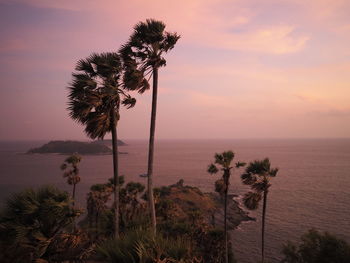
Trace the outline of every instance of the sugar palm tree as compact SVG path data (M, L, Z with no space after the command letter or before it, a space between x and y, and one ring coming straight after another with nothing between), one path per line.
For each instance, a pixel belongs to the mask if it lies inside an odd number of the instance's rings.
M75 200L76 186L80 181L81 179L79 175L79 171L78 164L79 164L81 160L81 156L77 154L73 154L65 159L64 163L60 167L63 172L64 170L63 177L67 178L67 182L69 185L73 185L72 196L72 204L73 210L75 207ZM73 229L75 232L76 228L76 224L74 220L73 225Z
M126 88L132 90L137 90L140 94L150 88L149 81L153 75L152 98L152 106L150 132L149 143L148 166L147 174L148 176L148 185L149 205L151 216L153 230L156 234L156 220L155 207L153 193L153 168L154 142L156 118L157 99L158 87L158 69L166 65L166 61L162 55L166 53L174 47L180 36L175 33L170 33L165 31L165 23L151 19L149 19L144 22L140 22L134 27L134 31L129 40L120 50L124 63L125 74L124 75L124 83Z
M252 190L245 194L243 200L244 204L248 209L253 210L257 210L259 202L263 199L262 224L262 231L261 236L262 244L261 251L262 263L264 262L264 258L265 225L265 221L267 202L267 196L271 185L270 180L271 177L275 177L278 171L278 168L271 168L270 160L267 157L263 160L256 160L252 162L246 167L245 172L241 176L243 183L250 186Z
M120 58L117 53L106 53L94 54L85 59L79 60L75 68L77 72L73 74L73 80L69 88L69 109L71 118L84 125L86 134L93 139L103 139L107 132L112 132L113 161L114 183L114 211L115 237L119 235L119 212L118 159L117 131L116 126L119 119L119 111L121 103L128 108L135 106L136 100L126 93L122 86L121 79L122 67Z
M81 156L77 154L73 154L65 159L64 163L60 167L63 172L64 170L63 178L67 178L67 182L69 185L73 185L72 195L73 203L73 208L75 203L75 198L76 186L80 181L81 179L79 175L79 171L78 164L79 164L81 160Z
M217 152L214 157L215 159L214 163L210 164L208 167L208 172L211 174L216 174L220 169L223 173L222 177L223 183L221 187L222 193L221 193L224 197L224 222L225 242L225 263L228 263L228 257L229 253L228 248L228 240L227 217L227 201L229 184L231 173L233 168L239 168L245 165L245 163L241 162L237 162L234 166L230 166L234 158L234 153L231 151L227 151L219 154Z

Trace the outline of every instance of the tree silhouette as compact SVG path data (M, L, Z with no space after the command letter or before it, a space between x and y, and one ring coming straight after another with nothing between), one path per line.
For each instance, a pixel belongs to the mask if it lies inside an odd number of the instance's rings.
M149 80L153 75L153 84L152 88L153 92L152 97L152 107L150 131L149 143L148 166L147 174L148 176L148 185L149 205L153 230L156 234L156 217L153 193L153 167L154 145L155 127L156 121L158 82L158 69L161 67L166 66L166 61L163 56L163 54L168 52L174 47L180 36L175 33L170 33L165 31L165 25L163 22L151 19L149 19L144 22L140 22L134 27L134 31L129 40L120 50L124 63L125 74L124 75L124 84L127 89L136 90L140 93L142 93L150 88Z
M257 210L259 202L263 199L262 227L262 232L261 236L262 244L261 251L262 263L264 263L265 255L264 257L265 234L265 222L267 202L267 196L271 185L269 181L271 177L275 177L278 171L278 168L272 168L268 157L263 160L256 160L252 162L246 167L245 172L241 176L243 183L250 186L252 191L250 191L244 195L243 202L246 207L251 210Z
M79 164L81 160L81 156L77 154L73 154L65 159L64 163L60 167L63 172L64 170L63 177L67 178L67 182L69 185L73 185L72 194L72 204L73 210L75 207L75 200L76 186L80 181L81 179L79 175L79 171L78 164ZM73 225L73 229L75 232L76 226L75 221L74 219Z
M216 174L220 169L223 173L221 183L216 183L216 190L220 192L224 197L224 216L225 248L225 262L228 263L228 257L229 253L228 248L228 240L227 217L227 199L228 193L229 183L231 172L234 167L239 168L246 164L242 162L238 162L233 166L231 166L231 162L233 161L234 157L234 153L231 151L227 151L220 154L216 153L214 157L215 159L214 163L210 164L208 167L208 172L211 174Z
M72 195L73 203L73 207L74 209L75 201L76 186L80 181L81 179L79 175L79 170L78 165L81 161L81 156L77 154L73 154L65 159L64 163L60 167L63 172L64 170L63 177L67 178L67 182L69 185L73 185Z
M117 139L118 139L116 126L119 119L119 110L121 104L129 108L135 106L136 100L126 93L122 86L121 76L122 74L122 67L120 58L117 53L104 53L98 54L94 53L90 57L78 61L76 68L77 73L73 73L73 80L69 89L69 109L71 118L84 125L86 134L93 139L103 139L107 132L111 132L112 136L114 183L114 212L115 236L118 237L119 233L119 212L118 159L118 148Z

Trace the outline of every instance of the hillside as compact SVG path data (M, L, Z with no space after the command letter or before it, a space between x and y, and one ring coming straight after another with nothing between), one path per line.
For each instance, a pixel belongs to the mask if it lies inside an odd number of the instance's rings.
M185 185L180 180L178 183L167 187L158 188L158 194L155 196L159 198L160 204L166 202L170 208L165 212L173 218L177 218L177 220L183 220L187 221L193 219L193 217L201 218L206 224L211 225L223 226L223 203L217 193L204 193L196 187ZM235 196L230 195L228 199L228 225L230 229L234 229L243 221L256 220L247 215L249 214L241 209L238 204L233 198Z

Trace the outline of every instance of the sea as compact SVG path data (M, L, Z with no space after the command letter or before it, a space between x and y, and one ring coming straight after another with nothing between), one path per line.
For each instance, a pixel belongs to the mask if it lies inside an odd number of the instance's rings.
M156 140L155 149L154 182L156 186L172 184L183 178L186 184L196 186L206 192L214 191L214 183L221 175L211 175L206 172L208 166L214 159L214 154L229 150L235 151L235 161L248 162L268 157L273 167L278 167L279 171L276 177L272 179L267 205L265 253L268 260L273 263L281 261L282 256L281 249L287 241L298 242L300 236L311 228L332 233L350 242L350 139L234 139L230 140ZM71 192L71 187L67 185L59 168L67 156L56 154L24 154L28 149L39 146L48 141L1 141L0 146L0 203L4 205L4 200L13 193L29 187L36 187L46 184L52 184ZM257 220L243 223L231 233L232 246L239 263L256 263L260 260L261 232L261 205L257 211L248 211L251 216ZM80 167L81 182L77 187L78 195L77 200L81 207L85 206L86 194L89 188L93 184L106 182L112 175L112 155L84 155ZM124 140L128 145L120 147L120 151L128 153L119 155L120 161L120 174L125 176L126 180L146 183L146 179L138 176L147 172L147 140ZM244 170L234 170L231 178L230 193L237 195L238 202L249 189L241 183L240 175Z

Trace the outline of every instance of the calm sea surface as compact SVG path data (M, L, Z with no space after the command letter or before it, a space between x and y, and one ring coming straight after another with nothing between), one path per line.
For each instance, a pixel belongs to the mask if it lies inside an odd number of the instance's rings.
M236 160L248 162L257 159L269 157L273 166L281 168L278 174L272 181L272 185L268 198L266 234L266 254L271 262L278 262L282 245L288 240L295 241L306 231L312 227L324 231L329 231L350 242L350 139L290 140L161 140L156 142L155 155L155 185L168 185L174 183L183 178L186 184L197 186L205 191L212 191L214 182L219 177L210 175L206 171L207 166L213 159L214 153L232 149L236 154ZM28 155L24 154L29 148L40 146L45 142L0 142L0 200L4 200L9 194L27 187L33 187L44 184L53 184L70 191L66 185L59 167L66 157L61 155ZM257 222L244 223L236 230L232 232L233 245L236 256L241 263L255 263L259 259L260 235L260 210L250 214L257 218ZM104 183L112 174L112 157L108 156L84 156L80 166L82 181L77 188L79 192L78 201L83 207L89 186L95 183ZM121 147L121 151L129 153L120 155L120 170L127 180L147 182L138 175L146 172L147 156L147 141L129 140L127 146ZM233 176L230 189L231 193L244 194L248 189L241 184L239 176L240 172L236 172Z

